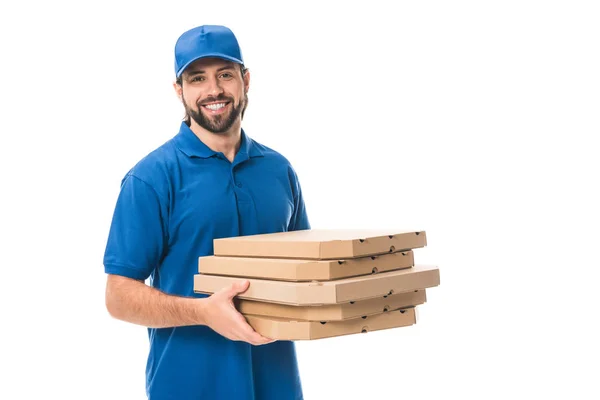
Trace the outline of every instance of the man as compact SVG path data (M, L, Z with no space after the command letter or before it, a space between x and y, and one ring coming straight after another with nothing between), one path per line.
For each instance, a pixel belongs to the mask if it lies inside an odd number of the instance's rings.
M115 318L148 327L150 347L146 371L146 390L150 400L177 399L274 400L303 399L294 343L286 341L273 341L256 333L232 304L233 297L247 289L248 281L241 281L211 296L193 293L193 276L198 270L198 257L213 254L213 239L218 238L310 228L298 178L290 163L279 153L251 139L240 126L247 104L250 75L244 64L238 41L231 30L222 26L201 26L183 33L175 45L175 90L184 105L187 116L178 134L138 162L124 177L112 220L104 260L107 279L106 302L109 313ZM150 285L143 283L149 277Z

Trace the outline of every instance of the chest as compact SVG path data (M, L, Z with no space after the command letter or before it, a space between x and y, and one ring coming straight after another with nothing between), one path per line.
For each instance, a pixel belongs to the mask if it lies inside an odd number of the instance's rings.
M182 173L177 183L173 185L169 221L170 236L174 241L181 237L213 240L212 238L283 231L287 230L294 211L294 200L291 182L285 168L261 168L250 163L232 168L230 164L220 159L202 163Z

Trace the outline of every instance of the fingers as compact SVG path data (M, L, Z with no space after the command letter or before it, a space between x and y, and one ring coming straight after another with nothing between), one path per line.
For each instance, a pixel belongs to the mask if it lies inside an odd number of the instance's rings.
M256 332L248 323L244 317L234 306L231 300L238 294L246 291L250 283L248 280L241 280L236 282L228 287L224 288L214 297L212 302L214 313L218 318L213 319L213 323L211 327L222 335L231 340L240 341L244 341L254 345L262 345L272 343L277 340L264 337Z
M229 287L227 291L230 298L234 297L238 294L245 292L249 286L249 281L247 280L242 280L244 281L240 281L236 282Z
M264 337L256 332L252 330L251 332L247 332L244 339L243 340L255 346L268 344L274 342L272 339Z
M274 342L275 340L265 337L256 332L247 322L244 317L240 314L241 319L239 327L239 336L241 340L245 341L254 345L262 345Z

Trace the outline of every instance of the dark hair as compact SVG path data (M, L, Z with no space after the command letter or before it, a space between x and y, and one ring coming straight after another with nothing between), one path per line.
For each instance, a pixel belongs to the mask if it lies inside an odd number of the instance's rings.
M243 64L238 64L242 77L243 79L243 77L248 70ZM182 77L183 74L176 78L176 84L180 86L182 86L183 82ZM190 120L190 116L186 114L184 120L187 125L190 126L191 122ZM243 113L242 111L242 119L243 117L244 111Z

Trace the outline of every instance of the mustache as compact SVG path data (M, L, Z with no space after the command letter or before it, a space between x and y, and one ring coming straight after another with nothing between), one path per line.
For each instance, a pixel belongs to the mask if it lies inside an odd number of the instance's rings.
M202 101L197 103L199 106L211 103L218 102L233 102L234 99L230 97L224 95L220 95L216 97L210 97L203 100Z

